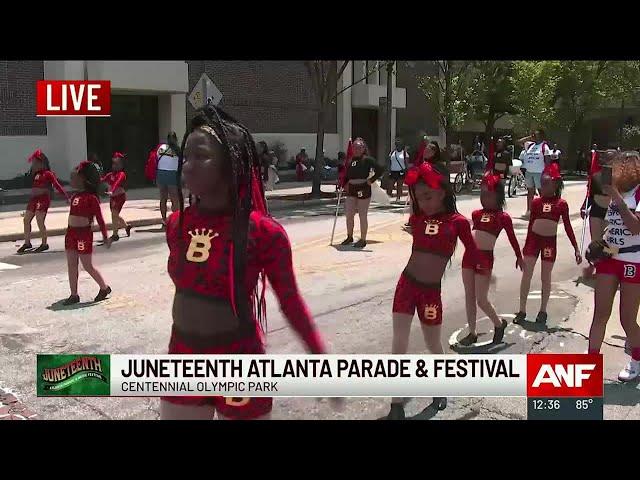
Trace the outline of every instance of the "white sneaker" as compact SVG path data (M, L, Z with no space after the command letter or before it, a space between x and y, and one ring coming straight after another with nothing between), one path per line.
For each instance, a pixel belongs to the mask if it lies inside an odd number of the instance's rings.
M632 380L636 378L640 375L640 361L631 359L624 369L619 373L618 377L619 381L625 382Z

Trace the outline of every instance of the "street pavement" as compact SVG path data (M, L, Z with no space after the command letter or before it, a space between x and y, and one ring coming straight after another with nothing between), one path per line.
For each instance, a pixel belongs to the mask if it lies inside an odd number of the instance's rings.
M19 256L14 254L19 242L0 242L0 388L10 391L42 419L158 419L159 399L149 398L37 398L35 394L35 365L37 353L165 353L169 339L173 286L166 273L167 249L163 233L155 226L135 228L131 238L122 238L108 250L97 246L94 261L114 290L110 300L97 304L90 303L98 288L85 272L80 272L80 304L64 308L58 302L69 295L63 237L51 237L49 252ZM369 244L362 250L328 245L335 208L331 203L301 206L276 212L275 217L284 225L291 240L299 286L332 353L389 353L391 345L391 308L396 282L410 255L412 237L401 229L406 219L403 202L384 207L373 207L369 216ZM460 245L443 279L444 333L445 350L450 354L489 353L585 352L593 306L591 286L576 282L581 271L573 259L572 248L559 225L558 258L554 270L547 329L533 323L540 301L539 263L536 268L528 304L529 323L508 326L502 345L489 345L493 326L486 318L479 321L479 346L454 351L448 347L467 333L460 265L463 249ZM640 392L637 381L620 385L616 375L627 360L623 350L625 337L614 309L603 348L605 359L605 419L640 419ZM427 407L431 398L415 398L407 404L407 414L417 419L526 419L525 398L451 398L447 409L438 413ZM298 398L277 398L274 402L274 419L376 419L388 413L388 398L350 398L341 412L331 410L326 400ZM510 246L504 234L498 240L495 251L497 284L490 291L496 310L510 320L518 305L520 275ZM302 353L304 348L280 313L270 289L267 295L269 353ZM583 222L577 213L585 192L585 182L567 182L564 195L569 203L575 232L579 238ZM521 247L526 234L527 222L518 218L526 208L524 196L507 201ZM409 353L426 352L418 321L414 319ZM458 209L467 216L480 205L477 194L459 196ZM336 230L336 244L345 237L344 216L340 216Z

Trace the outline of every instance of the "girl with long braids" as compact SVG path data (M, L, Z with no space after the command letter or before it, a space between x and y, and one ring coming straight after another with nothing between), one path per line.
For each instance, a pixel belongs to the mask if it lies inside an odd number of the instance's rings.
M410 220L413 239L412 254L397 284L393 305L393 333L392 354L407 354L412 320L416 309L426 345L431 354L444 354L441 340L442 311L441 290L441 281L448 263L454 252L458 238L462 241L471 259L477 258L477 248L467 219L457 212L455 196L448 175L448 170L441 164L433 165L424 161L420 166L411 168L405 178L412 200L412 213ZM402 398L393 398L387 419L401 419L405 417ZM435 398L434 402L440 410L446 408L446 398Z
M47 232L45 221L46 215L51 202L50 191L51 185L69 201L69 196L60 184L55 174L50 168L49 161L46 155L39 148L29 156L28 161L32 164L31 171L33 176L33 180L30 199L27 206L24 217L24 243L17 251L17 253L22 253L33 248L31 244L31 224L34 217L35 216L41 237L41 245L34 250L36 252L41 252L49 250Z
M340 245L352 245L357 248L365 248L368 226L368 211L371 200L371 185L382 175L383 171L374 158L368 155L368 147L362 138L358 137L353 142L353 156L348 162L343 186L346 190L347 196L345 200L345 212L347 228L347 237ZM360 221L360 239L353 245L354 220L357 211ZM375 171L374 177L369 177L371 169Z
M516 325L526 319L526 304L530 289L531 280L538 256L541 256L541 304L539 312L536 318L537 323L545 324L547 320L547 308L551 287L551 276L557 252L557 230L558 222L562 219L565 231L574 249L575 260L578 265L582 262L581 255L569 217L569 208L567 203L561 196L563 184L558 163L547 164L541 176L541 196L533 199L531 203L531 212L526 240L522 251L524 258L524 268L520 288L520 308L513 321Z
M253 139L246 127L212 104L199 109L191 121L183 140L178 170L195 199L194 204L186 208L180 195L180 211L171 215L167 225L167 240L169 248L168 272L176 288L173 305L173 322L169 354L263 354L266 328L265 277L269 279L284 315L311 353L325 353L324 343L299 292L293 270L291 246L285 231L267 212L260 174L259 159ZM269 419L272 406L272 398L164 397L160 402L161 419L213 419L216 413L219 417L233 419Z
M120 228L125 228L127 237L130 237L131 227L121 216L120 213L126 200L126 194L125 189L127 176L124 170L124 162L126 155L116 151L112 156L112 171L101 178L101 182L106 182L108 186L107 194L110 198L110 207L112 218L112 223L113 233L111 237L111 241L118 241L119 237L118 233Z
M612 198L605 217L606 227L603 238L593 240L586 255L588 259L596 264L596 274L593 318L589 336L589 353L599 353L605 336L606 326L611 314L616 291L620 290L619 315L631 352L631 359L619 374L618 379L622 381L632 380L640 376L640 328L637 321L640 299L640 153L633 151L616 153L612 165L612 185L602 185L602 192Z
M506 320L500 319L488 298L488 293L494 261L494 247L501 230L505 231L516 257L516 268L523 270L524 266L521 251L514 230L510 215L504 211L505 203L505 190L500 173L493 173L488 170L483 177L480 198L483 208L472 212L472 219L475 243L478 247L478 256L475 260L471 258L470 251L466 251L462 261L462 276L465 292L467 321L469 328L469 334L458 343L464 346L469 346L477 342L476 321L477 310L476 305L487 315L494 325L493 343L498 343L502 341L507 324Z
M99 301L103 300L111 293L111 289L105 282L99 271L92 264L93 239L92 224L94 217L100 228L105 246L110 247L111 241L107 236L106 226L103 218L97 191L101 182L99 171L94 164L88 161L84 161L79 164L71 175L71 185L77 192L71 197L67 231L65 237L65 246L71 295L64 301L62 305L71 305L80 302L78 292L79 262L82 263L83 268L98 284L100 289L94 300Z

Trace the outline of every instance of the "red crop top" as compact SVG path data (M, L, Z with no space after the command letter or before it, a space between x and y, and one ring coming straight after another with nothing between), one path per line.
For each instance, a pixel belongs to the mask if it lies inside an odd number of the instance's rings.
M538 219L546 219L557 222L562 218L566 233L575 249L577 246L577 242L571 224L569 216L569 208L567 202L563 199L559 197L537 197L532 200L531 207L531 213L529 225L529 232L531 231L534 221Z
M409 222L412 228L413 244L412 249L416 251L422 251L442 256L448 258L453 255L458 237L462 241L466 250L470 250L474 259L476 257L477 249L468 220L463 215L456 213L442 213L433 216L417 215L415 214L411 215Z
M101 181L106 182L109 186L109 190L114 193L119 187L123 187L123 185L126 180L126 175L124 171L115 171L107 174L101 178Z
M94 216L100 228L103 238L107 239L107 232L100 205L100 201L96 195L85 191L74 194L71 198L70 215L89 218L90 223Z
M510 243L517 258L522 258L521 252L513 227L512 220L508 213L501 210L493 210L482 209L472 212L473 229L486 232L498 237L503 228L507 234Z
M197 206L190 206L184 210L183 231L179 232L179 211L170 216L167 227L167 241L169 248L168 272L177 290L184 290L201 295L230 301L232 276L230 258L232 247L232 218L198 211ZM250 216L247 249L247 269L245 277L246 289L250 299L257 284L259 272L263 269L279 301L282 312L312 353L325 353L325 347L309 311L299 292L293 270L291 244L283 227L270 217L253 210Z
M48 170L42 170L34 173L33 179L32 188L46 188L50 185L53 185L56 190L63 195L68 199L69 197L66 192L60 184L56 176L52 171Z

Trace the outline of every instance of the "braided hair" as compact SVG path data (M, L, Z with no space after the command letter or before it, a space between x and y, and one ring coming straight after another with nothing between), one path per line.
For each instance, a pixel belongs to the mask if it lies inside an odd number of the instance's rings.
M257 210L268 215L262 182L258 180L260 164L255 143L248 129L224 111L209 103L196 111L186 131L180 146L177 176L181 178L184 159L184 150L188 136L195 131L203 127L207 127L213 130L215 139L222 147L230 176L230 200L233 207L232 230L232 248L230 254L231 302L234 312L241 322L241 328L253 327L255 323L249 309L250 300L254 313L263 331L266 332L265 271L259 271L259 280L250 299L246 292L245 281L247 266L247 251L250 211ZM179 224L179 231L183 232L184 202L182 189L178 189L180 211ZM195 198L196 205L200 199Z
M82 177L84 186L84 190L97 196L97 192L100 185L100 173L97 166L93 162L85 161L80 163L76 169L76 173Z

